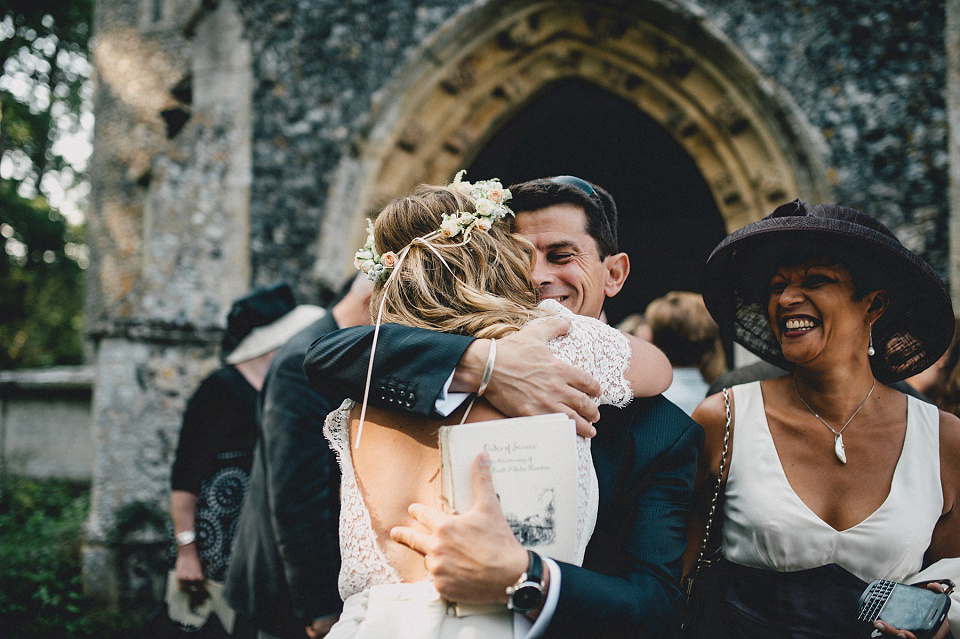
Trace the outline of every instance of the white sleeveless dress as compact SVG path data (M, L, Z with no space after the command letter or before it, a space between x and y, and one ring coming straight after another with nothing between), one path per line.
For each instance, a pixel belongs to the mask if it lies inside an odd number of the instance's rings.
M448 607L428 580L415 583L403 583L397 571L390 565L379 544L354 471L349 444L349 414L355 403L349 399L327 417L323 431L339 460L342 473L340 527L341 568L339 578L340 594L345 603L341 618L328 635L328 639L366 638L425 639L481 637L504 638L523 637L530 624L526 619L503 608L491 613L455 617L448 614ZM629 362L630 348L626 338L618 331L597 320L575 315L552 300L546 300L540 307L572 317L573 323L567 334L551 340L547 345L558 358L589 373L600 383L603 393L596 403L624 406L632 399L632 391L624 376ZM578 524L576 563L581 563L596 521L599 492L588 439L577 437L578 486L577 503Z
M866 582L876 579L887 579L907 583L936 578L950 578L960 584L960 559L943 559L920 573L924 555L943 507L939 449L939 412L935 406L908 395L906 437L894 474L889 495L878 509L857 525L842 531L834 529L808 508L790 486L780 461L766 417L760 381L733 387L735 417L732 453L723 508L722 546L724 558L740 565L782 572L798 571L836 563Z

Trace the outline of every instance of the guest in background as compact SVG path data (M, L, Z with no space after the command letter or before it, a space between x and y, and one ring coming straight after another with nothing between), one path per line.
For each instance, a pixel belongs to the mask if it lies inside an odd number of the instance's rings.
M960 318L956 318L956 329L953 340L945 353L931 366L919 374L906 380L910 385L925 396L942 410L960 416L960 341L957 337L957 332L960 332Z
M235 548L226 579L224 595L232 608L258 628L258 639L321 639L338 619L342 605L337 585L340 564L338 529L340 472L334 455L322 433L325 416L336 406L337 398L329 398L311 386L304 373L303 360L310 344L327 333L343 328L371 323L369 305L373 284L363 272L350 281L345 293L325 315L293 336L278 351L267 372L262 391L259 421L259 435L247 495L238 523Z
M649 340L649 335L644 326L646 326L643 313L633 313L622 320L616 327L621 331L627 334L644 339Z
M217 597L230 560L231 545L249 477L256 434L257 397L273 355L284 342L323 314L322 308L307 305L297 306L289 285L278 284L256 290L234 302L227 319L227 328L221 345L221 356L225 365L206 377L187 403L171 475L171 511L177 549L174 572L180 591L188 593L193 604L198 604L209 596ZM207 623L201 636L219 636L224 630ZM219 614L220 625L233 632L233 621ZM168 600L174 620L173 603Z
M725 371L725 356L719 334L719 329L707 310L700 294L683 291L674 291L652 301L646 309L640 336L645 337L665 353L673 368L673 383L663 395L690 415L706 396L709 384Z

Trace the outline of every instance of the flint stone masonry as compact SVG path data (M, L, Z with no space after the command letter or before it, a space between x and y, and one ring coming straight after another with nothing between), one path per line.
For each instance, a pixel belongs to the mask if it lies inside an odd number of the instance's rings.
M317 259L317 235L333 173L342 159L355 153L352 147L370 124L375 96L402 67L411 52L456 11L470 9L461 1L422 3L324 0L298 3L249 1L240 3L254 59L254 180L251 207L251 237L253 281L258 285L278 279L301 282L298 294L309 298L315 295L311 285L301 279ZM347 272L323 273L323 279L329 286L341 282Z
M948 272L947 121L945 100L944 3L935 1L863 0L840 3L823 1L703 0L682 4L731 39L750 62L796 104L825 140L825 158L836 201L872 212L905 237L943 276ZM404 68L404 64L431 33L457 12L497 3L425 2L274 2L257 0L240 3L254 55L254 180L251 207L253 281L260 283L307 274L317 258L313 233L323 216L325 197L340 161L354 153L381 107L377 96ZM641 15L647 5L672 5L668 2L603 2ZM334 281L344 273L323 274ZM930 224L925 211L937 211Z
M891 227L910 248L924 256L944 278L949 272L948 125L946 94L947 57L944 50L945 3L941 1L901 2L896 0L833 2L805 0L771 3L760 0L698 2L719 28L740 45L747 58L788 93L826 140L828 155L825 159L837 202L872 213Z
M350 260L360 203L373 209L371 177L408 169L413 146L437 140L396 114L421 98L416 79L427 78L449 102L490 79L473 72L501 55L520 55L549 28L575 44L547 61L560 71L576 67L578 42L595 52L620 43L629 26L657 20L682 47L662 46L663 81L681 84L690 69L714 69L716 46L740 69L729 73L723 90L766 97L745 106L776 105L765 116L781 155L807 167L823 167L815 192L877 215L946 276L960 238L950 228L949 178L958 174L948 151L948 105L955 120L957 103L946 101L947 73L957 74L956 46L945 56L946 5L934 0L775 0L544 0L384 0L376 3L354 0L96 0L92 50L96 72L96 124L89 234L93 254L87 303L88 326L97 345L94 372L93 432L95 439L93 506L84 558L88 590L110 601L135 602L159 586L135 576L137 560L152 566L164 534L150 518L167 516L169 472L183 405L202 377L216 366L216 346L230 301L253 287L284 279L293 285L301 302L314 303L351 273ZM487 127L512 117L511 92L534 77L502 79L476 112L485 119L474 133L469 120L438 153L456 153L467 164L485 142ZM577 76L605 87L639 82L594 58L576 69ZM490 24L504 29L454 66L436 52L457 57ZM712 115L719 140L736 126L737 104ZM379 174L368 166L370 156L384 157L392 153ZM125 517L142 507L144 526L130 526ZM770 194L763 174L746 187ZM641 60L648 48L627 53ZM949 1L955 24L958 0Z

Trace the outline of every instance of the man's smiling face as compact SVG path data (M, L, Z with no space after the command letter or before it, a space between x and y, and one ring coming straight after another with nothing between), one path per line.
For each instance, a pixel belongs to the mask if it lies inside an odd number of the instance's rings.
M541 299L555 299L575 314L598 318L606 298L618 292L625 278L611 273L610 260L618 256L601 259L596 241L587 231L586 215L580 206L564 203L532 211L517 212L513 230L534 244L537 260L532 276Z

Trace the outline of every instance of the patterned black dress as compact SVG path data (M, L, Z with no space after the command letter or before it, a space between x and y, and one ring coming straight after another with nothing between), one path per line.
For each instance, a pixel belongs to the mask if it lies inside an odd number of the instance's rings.
M184 416L171 477L171 489L189 492L198 496L195 523L197 551L206 578L220 582L224 580L230 556L231 546L245 494L252 463L252 454L256 439L257 392L234 367L228 366L217 370L205 379L188 402Z

